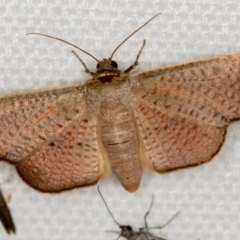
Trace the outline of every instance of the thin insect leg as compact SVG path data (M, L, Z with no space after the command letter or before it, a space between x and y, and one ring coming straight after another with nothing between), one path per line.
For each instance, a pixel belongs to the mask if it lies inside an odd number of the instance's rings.
M121 237L121 233L117 238L116 240L117 240Z
M85 72L91 75L95 74L89 70L86 65L83 61L77 54L73 49L72 52L77 58L81 63L83 66L85 70Z
M146 41L144 38L142 46L138 54L134 63L129 68L124 71L126 73L127 73L133 70L138 64L138 60L146 43Z
M164 225L153 227L148 227L148 229L162 229L171 223L180 213L179 211L178 213L174 214Z
M105 206L106 206L107 209L110 215L114 221L118 226L121 226L116 220L113 215L108 206L107 203L104 198L100 190L100 186L99 184L97 188L99 193L99 194L103 201Z
M153 205L154 199L154 195L152 195L152 198L150 206L144 217L145 228L142 228L139 230L146 229L147 232L150 232L148 231L149 229L147 223L147 217L149 214Z

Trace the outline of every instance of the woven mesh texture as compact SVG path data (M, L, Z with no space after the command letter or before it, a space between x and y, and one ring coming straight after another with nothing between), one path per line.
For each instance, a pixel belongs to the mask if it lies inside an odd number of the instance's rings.
M148 41L140 59L140 64L136 71L144 70L167 65L222 55L240 53L240 4L238 0L206 0L153 0L128 0L118 1L100 0L64 1L54 0L50 1L42 0L0 0L0 90L2 94L82 82L89 78L76 58L71 53L72 48L65 44L39 36L26 36L25 33L34 32L45 33L65 39L83 48L98 58L108 57L116 46L135 29L155 14L161 12L162 14L134 36L120 48L115 57L120 69L125 69L132 64L144 38ZM229 127L225 143L218 155L209 164L164 175L144 172L140 188L136 193L130 194L123 189L114 176L101 183L101 190L116 219L122 224L130 224L136 229L143 226L143 217L149 206L153 193L156 199L148 222L150 226L161 225L177 212L182 212L170 225L163 229L153 231L157 235L172 240L192 240L196 239L217 240L240 240L240 123L235 123ZM12 182L1 184L4 196L11 196L10 206L17 228L17 235L9 237L0 225L0 239L35 240L48 240L116 239L118 235L105 230L119 230L108 213L95 187L85 188L54 195L39 193L28 186L19 178L14 167L0 161L0 181L4 182L9 176L13 176ZM79 53L91 70L95 69L96 62L87 56Z

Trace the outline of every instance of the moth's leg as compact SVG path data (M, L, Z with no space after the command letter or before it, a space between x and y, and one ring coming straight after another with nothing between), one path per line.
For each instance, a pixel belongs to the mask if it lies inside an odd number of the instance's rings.
M142 46L138 54L134 63L129 68L124 71L126 73L127 73L133 70L138 64L138 60L146 43L146 41L144 38Z
M77 58L81 63L82 64L84 68L86 73L90 74L92 76L94 73L89 70L86 65L83 61L77 54L73 49L72 52Z

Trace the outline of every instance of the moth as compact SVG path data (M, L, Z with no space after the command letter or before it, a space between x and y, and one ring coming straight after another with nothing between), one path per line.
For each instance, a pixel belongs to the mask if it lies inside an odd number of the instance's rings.
M152 200L149 208L144 217L144 222L145 226L144 228L140 228L139 231L134 231L130 225L122 225L117 222L109 208L100 190L99 185L98 187L98 191L106 207L114 222L120 227L121 231L120 233L118 232L112 231L110 232L118 233L119 235L120 236L116 239L119 239L119 237L123 237L128 240L167 240L167 239L155 236L149 232L149 229L157 228L158 229L162 229L172 222L179 214L179 213L176 214L163 225L162 226L154 227L148 227L147 221L147 217L149 214L153 205L154 198L152 196Z
M16 230L15 225L12 218L11 213L9 209L1 191L0 189L0 219L5 229L8 234L15 233L16 233Z
M166 67L130 74L131 70L136 66L145 41L133 65L123 72L117 69L117 64L113 59L113 55L120 46L137 31L144 26L156 16L154 16L134 32L117 47L109 58L100 61L90 54L80 48L76 47L97 60L97 70L92 74L78 56L86 71L90 73L91 78L83 84L40 90L8 95L0 97L0 159L15 165L19 174L26 183L38 190L44 192L59 192L79 187L90 186L107 177L113 171L126 191L135 192L139 186L143 170L165 173L183 168L196 166L211 160L220 149L224 141L228 124L240 118L240 55L231 55Z

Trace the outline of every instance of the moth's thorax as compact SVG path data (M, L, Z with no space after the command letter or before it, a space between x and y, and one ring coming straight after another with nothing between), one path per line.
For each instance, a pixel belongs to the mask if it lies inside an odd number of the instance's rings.
M111 82L107 82L103 83L97 78L100 77L109 76L105 73L100 73L91 79L87 81L84 87L84 94L89 111L97 115L100 115L100 106L104 102L108 102L122 103L129 108L133 107L137 100L135 95L132 93L128 75L124 73L121 73L120 76L115 75Z

